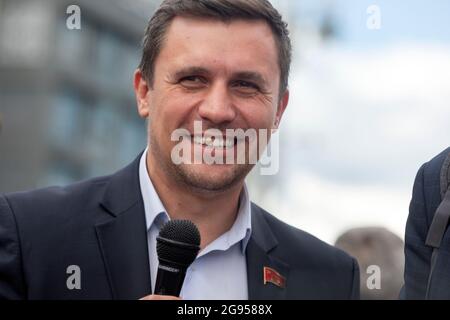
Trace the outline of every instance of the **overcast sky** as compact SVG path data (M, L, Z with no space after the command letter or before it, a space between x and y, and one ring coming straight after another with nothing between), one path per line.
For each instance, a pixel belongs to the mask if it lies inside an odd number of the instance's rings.
M327 43L314 42L300 31L294 32L296 52L291 80L291 100L282 124L281 137L283 145L279 178L257 201L284 220L316 235L331 244L340 233L351 227L376 225L386 227L403 237L413 180L420 165L450 145L450 20L450 1L367 1L355 0L321 1L314 0L301 2L281 0L285 12L296 10L299 15L318 22L327 8L331 8L337 28L337 38ZM367 6L377 4L381 12L381 29L376 31L366 29Z

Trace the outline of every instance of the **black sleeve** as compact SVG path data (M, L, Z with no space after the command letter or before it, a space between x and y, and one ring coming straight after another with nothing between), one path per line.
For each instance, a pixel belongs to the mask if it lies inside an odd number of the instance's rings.
M405 236L405 269L404 278L405 284L400 296L403 299L425 299L426 290L431 258L432 250L425 245L426 238L429 225L426 206L426 199L424 195L424 175L425 165L420 168L414 183L412 199L410 204L408 220L407 220Z
M17 300L26 298L26 293L21 258L21 251L17 227L13 212L12 211L5 196L0 195L0 299L13 299Z
M350 296L350 300L359 300L360 298L360 273L359 266L356 260L356 259L353 258L353 279L351 292Z

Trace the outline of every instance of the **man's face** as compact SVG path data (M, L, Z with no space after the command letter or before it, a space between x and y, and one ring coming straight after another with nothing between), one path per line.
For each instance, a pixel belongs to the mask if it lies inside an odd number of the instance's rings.
M223 191L242 182L254 164L185 164L175 165L171 158L172 149L180 142L171 140L172 133L177 129L186 129L193 137L195 121L201 121L203 133L209 129L219 129L225 137L226 129L241 129L270 130L277 127L288 101L288 93L279 96L280 75L277 46L270 27L264 22L238 20L227 23L215 20L177 17L172 22L167 32L163 46L155 64L153 86L146 91L141 89L145 84L138 71L135 80L140 116L149 118L149 166L163 170L165 176L197 190L214 191ZM203 153L212 150L212 154L225 156L229 149L220 147L213 148L204 141L192 139L192 150L196 149ZM237 143L249 143L235 140L233 148L237 154Z

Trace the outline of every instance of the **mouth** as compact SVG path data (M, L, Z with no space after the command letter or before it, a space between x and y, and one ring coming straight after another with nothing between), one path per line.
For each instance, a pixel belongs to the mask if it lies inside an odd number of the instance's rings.
M216 149L230 149L234 147L238 142L238 139L235 137L229 137L209 136L192 136L191 138L194 144L194 145L198 145Z
M190 133L186 131L180 136L182 140L174 146L171 155L175 164L190 164L226 165L256 164L258 158L256 144L252 141L257 141L256 137L247 136L242 132L227 133L219 132L213 134L208 132Z

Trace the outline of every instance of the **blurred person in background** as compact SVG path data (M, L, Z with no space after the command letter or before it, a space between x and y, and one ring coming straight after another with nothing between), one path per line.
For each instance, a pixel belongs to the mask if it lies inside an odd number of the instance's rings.
M363 300L392 300L397 299L401 288L403 284L402 276L404 263L403 252L403 241L396 235L385 228L377 227L353 228L340 236L336 241L335 246L345 251L356 258L360 267L360 298ZM375 283L379 280L379 286ZM379 276L381 279L374 279ZM375 274L379 271L381 273Z
M35 191L9 194L0 197L0 297L15 299L135 299L174 299L178 297L146 296L153 292L158 264L155 244L161 225L171 219L186 219L196 223L201 235L201 251L189 270L180 295L185 299L357 299L359 295L359 268L354 258L306 233L282 222L250 201L244 180L254 164L176 164L171 156L177 144L170 136L179 128L187 132L189 146L199 145L202 154L208 150L225 154L227 149L251 142L222 137L226 129L277 130L289 100L288 81L291 56L291 45L287 28L280 15L267 0L165 0L150 21L144 39L142 60L133 80L139 115L148 121L148 147L129 166L112 175L88 180L65 187L55 187ZM201 121L204 129L219 129L221 134L217 141L204 136L195 136L194 121ZM68 287L69 273L74 267L81 270L78 287Z
M413 191L405 233L405 269L404 276L405 284L401 294L402 299L450 299L450 233L447 229L450 215L450 147L423 165L418 172L414 184Z

